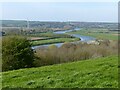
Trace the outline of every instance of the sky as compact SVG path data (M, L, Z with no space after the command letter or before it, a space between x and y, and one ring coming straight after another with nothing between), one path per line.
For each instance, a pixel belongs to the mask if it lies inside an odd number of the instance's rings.
M119 2L120 0L0 0L0 2Z
M5 20L24 20L41 21L75 21L92 22L117 22L118 20L118 2L113 2L110 0L111 2L67 2L69 1L65 2L31 2L6 2L2 3L2 19Z

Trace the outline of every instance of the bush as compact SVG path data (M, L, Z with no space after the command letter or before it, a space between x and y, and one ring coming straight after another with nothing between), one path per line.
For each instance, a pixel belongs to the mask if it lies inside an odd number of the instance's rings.
M53 45L49 47L44 49L42 48L36 50L36 54L35 54L38 58L33 62L36 64L34 64L36 67L41 66L56 64L63 63L71 62L75 61L84 60L88 59L93 58L103 57L111 55L117 55L118 53L118 46L117 41L111 41L103 40L105 41L101 41L99 45L93 44L81 43L83 42L79 43L64 43L61 47L57 48L57 47Z
M32 48L31 50L31 45L29 41L24 37L20 36L5 36L4 38L3 36L2 45L2 70L4 71L23 68L30 67L32 67L34 58L34 54Z

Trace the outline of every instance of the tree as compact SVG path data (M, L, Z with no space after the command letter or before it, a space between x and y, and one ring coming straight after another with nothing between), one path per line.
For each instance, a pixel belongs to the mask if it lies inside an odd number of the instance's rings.
M23 68L30 67L32 67L34 59L34 54L32 48L31 50L31 45L29 39L28 41L25 37L19 36L5 36L4 38L3 36L2 45L2 70L4 71Z

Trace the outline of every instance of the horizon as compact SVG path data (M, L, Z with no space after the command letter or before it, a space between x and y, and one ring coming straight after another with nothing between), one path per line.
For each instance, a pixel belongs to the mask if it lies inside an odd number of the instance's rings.
M104 22L100 21L46 21L34 20L24 20L20 19L22 20L18 19L5 19L7 20L3 19L5 20L0 20L1 21L28 21L33 22L31 21L35 22L33 21L38 22L80 22L85 23L83 22L88 23L86 22L91 23L119 23L117 22L110 22L102 21Z

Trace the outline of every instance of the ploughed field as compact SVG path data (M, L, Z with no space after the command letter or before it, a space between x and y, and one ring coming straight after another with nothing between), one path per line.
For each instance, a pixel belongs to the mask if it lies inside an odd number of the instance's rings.
M66 63L55 65L46 66L35 68L29 68L16 70L4 72L3 71L2 76L3 88L117 88L118 86L118 57L116 56L108 56L110 57L105 57L94 59L85 60L81 61L78 61L70 63Z

